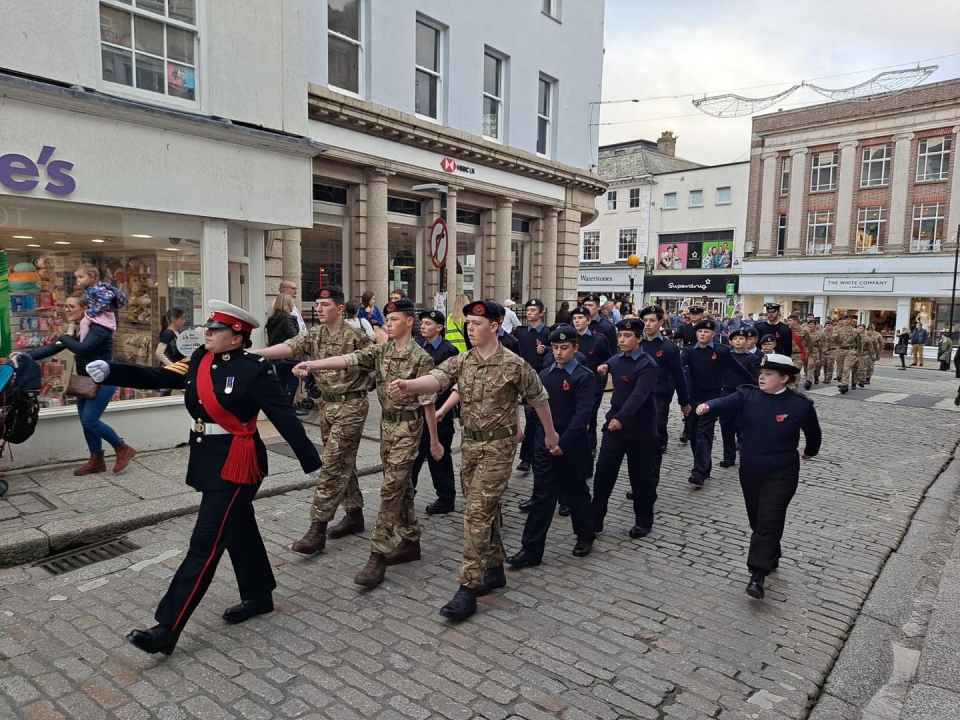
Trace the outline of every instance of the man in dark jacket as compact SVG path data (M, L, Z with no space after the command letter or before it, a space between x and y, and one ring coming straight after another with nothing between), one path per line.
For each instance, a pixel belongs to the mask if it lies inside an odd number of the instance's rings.
M780 311L782 307L776 303L768 303L765 305L766 319L756 322L755 327L760 338L769 334L774 336L777 341L775 352L791 358L793 350L793 332L787 324L781 321Z
M929 338L929 334L927 330L923 328L923 326L918 320L911 335L911 341L913 353L913 361L910 366L923 366L924 356L924 347Z

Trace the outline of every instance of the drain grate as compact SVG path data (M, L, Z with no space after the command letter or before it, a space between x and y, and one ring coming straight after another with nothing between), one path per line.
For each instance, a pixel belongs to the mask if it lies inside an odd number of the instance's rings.
M37 563L36 566L44 569L53 575L59 575L138 550L141 547L126 538L122 537L112 540L86 546L46 558L43 562Z

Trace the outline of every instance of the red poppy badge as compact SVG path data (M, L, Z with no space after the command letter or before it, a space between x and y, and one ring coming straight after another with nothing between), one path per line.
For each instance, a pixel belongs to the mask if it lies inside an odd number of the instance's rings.
M570 385L568 381L564 380L562 384L562 388L565 392L570 390Z
M663 351L661 350L662 351L657 351L655 355L658 358L663 356Z
M776 422L780 423L787 419L788 418L788 414L783 414L779 415L776 415L775 418Z
M630 380L629 376L625 375L621 375L621 380L626 383L629 383Z
M715 361L717 358L717 354L714 352L711 357L711 360Z

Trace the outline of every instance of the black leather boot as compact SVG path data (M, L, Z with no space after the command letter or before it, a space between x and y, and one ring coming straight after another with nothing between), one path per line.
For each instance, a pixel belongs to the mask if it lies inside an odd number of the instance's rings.
M440 611L440 614L447 618L458 622L466 619L476 613L477 607L476 597L478 590L464 586L460 586L452 600L445 605Z
M255 616L272 612L274 608L272 597L268 596L254 600L244 600L238 604L227 608L222 615L223 619L229 624L236 624L241 623Z
M180 635L160 625L156 625L148 630L133 629L127 636L128 641L139 649L149 654L161 653L169 656L173 651Z
M489 568L484 572L483 582L476 590L476 596L484 596L496 589L502 588L506 586L506 578L503 565L493 568Z

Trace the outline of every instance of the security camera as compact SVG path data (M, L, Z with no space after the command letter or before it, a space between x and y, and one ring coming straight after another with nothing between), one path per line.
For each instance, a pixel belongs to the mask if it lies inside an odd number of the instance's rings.
M181 238L177 237L170 237L169 240L171 244L175 246L180 244L181 240Z

